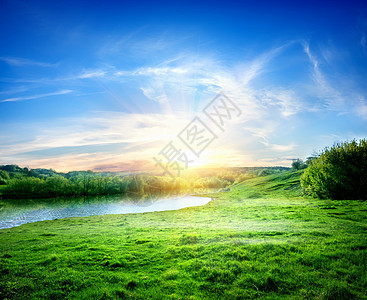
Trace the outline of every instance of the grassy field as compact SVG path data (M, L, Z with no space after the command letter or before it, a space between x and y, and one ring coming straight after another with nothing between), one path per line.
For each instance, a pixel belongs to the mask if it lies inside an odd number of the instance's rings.
M215 199L205 206L174 211L126 215L112 215L39 222L0 231L0 299L58 299L62 298L81 299L301 299L367 299L367 277L366 272L367 258L367 201L334 201L302 198L299 183L300 170L252 179L232 187L228 191L212 195Z

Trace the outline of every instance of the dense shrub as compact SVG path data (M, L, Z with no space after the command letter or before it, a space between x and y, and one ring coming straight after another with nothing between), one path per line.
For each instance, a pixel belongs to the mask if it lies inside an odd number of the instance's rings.
M339 143L330 148L325 148L321 153L318 158L312 160L309 167L305 171L301 178L301 184L305 191L305 193L315 197L334 199L367 199L367 140L363 139L358 142L354 140L350 142Z

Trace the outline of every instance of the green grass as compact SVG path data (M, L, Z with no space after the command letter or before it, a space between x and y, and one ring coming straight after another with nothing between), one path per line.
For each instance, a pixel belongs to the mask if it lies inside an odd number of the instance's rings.
M203 207L188 208L176 211L123 215L100 216L47 221L23 225L15 228L0 230L0 298L17 299L58 299L62 298L79 299L249 299L253 298L270 299L367 299L366 255L367 251L367 203L362 201L328 201L301 197L299 178L301 173L296 171L252 179L232 187L229 191L212 195L216 199Z

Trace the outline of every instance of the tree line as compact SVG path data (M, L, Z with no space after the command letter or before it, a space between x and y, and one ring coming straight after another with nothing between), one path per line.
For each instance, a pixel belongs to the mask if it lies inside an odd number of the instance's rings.
M290 169L282 167L258 168L239 168L203 169L195 173L173 179L169 177L146 174L128 174L108 172L76 171L65 173L60 173L50 169L36 169L22 168L16 165L0 166L0 198L41 198L110 195L141 195L186 190L216 188L222 188L258 176L264 176ZM319 153L307 158L305 162L300 159L292 160L292 170L304 170L300 180L304 193L313 197L329 199L367 199L367 139L356 141L338 143L331 147L326 147Z
M164 176L159 176L148 174L129 174L109 172L75 171L64 173L57 172L51 169L38 169L22 168L16 165L0 166L0 194L2 198L42 198L65 197L91 196L110 195L138 195L155 194L185 190L219 188L223 188L234 183L241 182L252 177L267 175L271 173L278 172L285 168L235 168L203 170L185 177L178 177L174 179Z

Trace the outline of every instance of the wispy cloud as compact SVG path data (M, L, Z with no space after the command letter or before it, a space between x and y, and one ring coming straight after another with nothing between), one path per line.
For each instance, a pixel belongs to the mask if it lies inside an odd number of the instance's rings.
M306 104L302 103L299 97L294 90L277 87L279 88L274 88L265 90L262 96L263 103L280 111L281 115L285 117L289 117L307 109Z
M0 91L0 95L3 95L14 94L23 92L28 91L28 88L27 88L23 86L17 86L19 87L15 87L7 90Z
M365 119L365 92L364 87L358 86L358 80L354 80L355 78L353 74L349 73L338 73L338 62L343 63L343 55L341 52L337 52L332 46L329 50L324 48L320 51L320 55L324 58L324 62L311 52L309 43L303 42L304 50L313 67L312 79L317 86L310 86L309 91L311 95L318 98L322 106L314 109L320 111L334 111L338 117L349 114L359 118Z
M37 99L42 98L53 96L69 94L70 93L72 93L72 90L61 90L59 91L50 93L34 95L32 96L27 96L11 98L0 100L0 104L2 102L13 102L29 100Z
M247 70L240 75L240 79L241 77L242 84L248 84L252 80L257 77L262 73L267 70L267 66L272 60L283 52L289 47L293 45L297 41L291 41L281 46L275 47L258 55L257 57L249 62L240 65L242 70Z
M31 133L27 135L28 140L20 142L14 148L15 140L8 144L6 136L2 137L3 143L0 147L0 157L5 160L12 161L23 161L32 166L42 166L54 165L63 170L73 168L87 169L95 166L116 163L126 163L136 160L151 160L170 139L174 138L187 122L186 116L177 114L173 115L163 114L134 114L111 112L95 112L93 116L75 118L59 119L46 124L42 123L32 127ZM70 162L66 162L69 158Z
M320 64L318 59L311 53L310 47L308 43L304 42L304 50L313 66L313 81L317 84L318 94L317 96L323 100L326 108L333 110L344 110L344 98L342 94L338 89L334 88L327 78L323 73L320 68Z
M291 134L291 127L304 116L299 113L312 114L316 112L314 98L336 114L344 111L346 92L336 86L324 70L325 59L319 59L317 52L312 52L307 42L289 42L282 46L273 48L243 62L230 65L214 54L200 57L192 53L187 53L169 57L157 63L124 70L112 65L105 64L100 68L79 68L73 72L73 76L58 78L59 82L85 87L90 90L96 86L95 82L87 79L98 79L97 93L103 88L106 97L116 98L128 113L100 112L96 113L86 112L87 117L75 117L75 119L60 119L54 124L40 126L30 141L15 147L0 146L0 155L8 159L17 158L35 166L51 166L62 169L78 168L85 169L95 167L105 169L114 164L119 167L122 163L138 165L137 161L145 162L158 153L165 144L179 133L195 114L199 112L221 90L238 105L242 111L241 119L233 123L233 127L199 159L201 163L225 162L234 165L267 165L280 163L284 165L291 164L286 158L313 150L301 149L301 138ZM289 78L288 70L282 69L277 60L285 61L289 53L294 54L297 50L296 56L302 58L297 66L303 77L294 81ZM71 90L61 90L53 93L8 98L0 102L6 102L27 100L71 93ZM366 114L366 98L360 98L350 110L355 114L363 118ZM128 101L119 96L124 85L134 92L126 98L141 97L138 101ZM268 75L276 64L278 74ZM277 77L287 77L285 82L279 81ZM36 156L34 150L45 157ZM274 161L274 152L277 157ZM139 106L140 111L135 110Z
M175 33L168 31L157 33L153 38L150 34L146 35L142 38L143 33L150 27L148 26L143 26L134 31L123 36L119 35L115 36L110 36L104 45L100 49L97 54L104 58L105 58L112 54L116 55L116 54L130 57L134 59L138 57L143 57L159 54L160 57L162 53L169 54L177 53L177 49L184 45L187 49L187 43L194 35L182 33L178 38L177 33Z
M48 67L54 67L58 66L58 63L48 63L31 60L23 58L15 57L0 57L0 61L2 61L12 66L29 66Z
M268 147L272 150L282 152L288 152L294 149L296 146L296 145L292 143L290 144L283 145L273 144L269 144Z
M359 105L357 106L357 110L356 110L358 115L362 117L363 119L367 120L367 99L366 101L365 97L361 96L359 99Z
M363 50L366 55L367 53L367 39L366 35L367 31L367 18L364 16L360 16L358 19L358 24L357 26L359 30L361 36L360 41L360 45L361 45Z
M102 77L106 75L106 71L98 70L90 70L88 71L83 71L79 76L78 74L77 78L82 79L95 78Z
M187 122L186 116L177 114L173 115L168 114L138 113L120 113L108 111L99 111L85 117L67 118L58 119L47 125L42 124L32 129L31 141L22 144L15 148L2 145L3 153L20 153L54 148L67 147L73 147L114 144L118 143L135 144L148 143L157 141L161 142L174 137Z
M164 92L162 92L163 88L163 84L159 82L154 83L156 84L152 84L152 86L142 87L141 88L142 91L145 96L151 100L155 101L161 104L167 103L168 101L168 99Z
M256 58L232 67L225 66L222 61L213 55L198 58L194 55L188 54L185 56L180 55L176 58L167 59L156 66L151 66L141 67L134 70L120 70L113 73L117 78L121 77L128 78L139 78L140 89L147 98L161 104L181 105L184 101L189 107L193 107L198 100L198 95L204 96L206 101L216 93L222 90L231 97L237 99L241 105L246 106L246 114L251 118L258 116L264 108L265 103L260 103L255 99L264 92L256 90L251 87L251 83L267 70L267 66L276 56L281 54L285 50L294 43L287 43L285 45L272 49L261 54ZM277 103L278 107L281 107L283 116L295 115L299 110L299 105L294 97L290 99L292 92L289 90L270 97L270 90L268 93L269 102L265 105L271 105L270 100Z
M363 34L360 41L361 45L362 46L364 51L367 51L367 40L365 34Z

